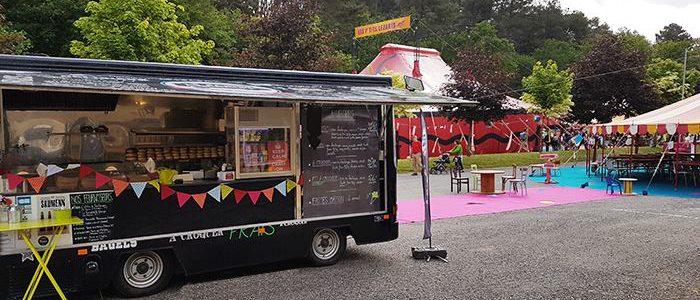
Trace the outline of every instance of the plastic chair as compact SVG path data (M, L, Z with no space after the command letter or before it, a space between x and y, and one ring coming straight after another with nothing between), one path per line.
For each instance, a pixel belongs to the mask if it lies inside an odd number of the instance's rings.
M622 194L622 186L621 182L609 175L607 176L606 177L606 184L607 182L606 191L606 195L609 190L612 196L614 193L615 188L618 188L620 194Z
M478 189L478 188L480 185L481 179L480 175L476 174L471 174L471 180L473 183L473 189ZM470 167L470 171L476 171L478 170L478 166L475 164L471 164Z
M463 183L467 188L467 192L470 192L469 181L470 183L470 178L466 177L462 177L462 170L454 167L449 169L450 177L450 191L454 193L454 189L456 186L457 193L458 193L462 192L461 191Z
M527 179L528 175L527 175L529 170L528 167L523 167L521 168L520 169L520 177L518 178L507 180L507 183L509 183L509 191L514 193L516 194L520 193L523 197L527 195Z

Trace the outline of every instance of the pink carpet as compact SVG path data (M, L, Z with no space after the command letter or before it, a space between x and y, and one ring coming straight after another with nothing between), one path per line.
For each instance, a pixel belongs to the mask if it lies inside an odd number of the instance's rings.
M545 187L528 188L528 196L521 196L509 194L495 195L483 195L466 193L431 197L431 214L433 220L440 219L502 212L541 207L592 201L613 198L617 196L607 195L603 190L586 189L551 186ZM400 223L422 222L424 218L424 211L422 199L406 201L399 201L398 206L398 219Z

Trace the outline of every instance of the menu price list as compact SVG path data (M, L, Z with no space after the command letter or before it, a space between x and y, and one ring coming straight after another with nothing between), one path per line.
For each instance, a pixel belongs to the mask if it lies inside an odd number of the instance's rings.
M85 221L83 225L73 226L73 242L76 243L94 242L108 240L112 237L114 222L113 206L114 196L113 192L99 192L93 193L70 194L70 198L73 215L79 217Z

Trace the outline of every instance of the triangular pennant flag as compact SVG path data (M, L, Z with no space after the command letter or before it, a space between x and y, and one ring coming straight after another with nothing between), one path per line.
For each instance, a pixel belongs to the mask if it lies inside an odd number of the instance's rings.
M235 202L238 204L246 194L246 192L244 191L239 190L235 189L233 192L234 194Z
M290 191L296 187L296 183L295 182L291 180L287 180L286 185L286 191L288 192Z
M249 190L248 195L253 203L255 205L257 202L261 193L261 191L250 191Z
M47 176L48 167L44 164L43 163L39 163L36 169L37 174L40 176Z
M213 188L209 191L206 193L209 195L217 201L220 202L221 200L221 185L217 185L217 186Z
M9 189L14 189L19 185L24 182L25 178L21 176L13 174L7 174L6 176L8 181L8 185Z
M81 166L80 164L68 164L66 168L64 169L68 170L77 168Z
M269 202L272 202L273 200L274 190L276 189L272 188L268 188L268 189L262 191L262 192L266 198L267 198Z
M144 191L147 184L147 182L133 182L129 184L131 185L131 187L138 198L140 199L143 192Z
M54 164L50 165L49 164L47 171L47 176L51 176L64 170L64 169L56 165L52 165Z
M85 165L80 165L79 177L82 178L83 178L95 172L95 170Z
M164 200L175 193L175 191L167 185L163 184L162 186L161 184L161 199Z
M191 195L189 194L184 193L180 192L176 192L179 206L180 208L183 207L186 202L190 199Z
M286 187L286 182L284 181L275 186L275 189L284 196L286 197L287 192Z
M220 184L221 195L221 199L225 199L233 190L234 189L226 185L222 184L221 186Z
M99 188L103 186L111 181L111 178L107 176L97 172L95 172L95 182L96 188Z
M114 188L115 195L118 197L129 185L129 183L128 182L116 179L112 179L112 184Z
M198 204L200 208L203 208L204 206L205 201L207 193L202 193L200 194L196 194L192 195L192 197L197 204Z
M38 193L39 193L47 177L41 176L37 177L35 177L29 178L27 179L30 184L37 194Z
M160 182L159 184L158 180L150 180L152 181L148 181L148 184L152 186L158 190L159 193L160 191Z

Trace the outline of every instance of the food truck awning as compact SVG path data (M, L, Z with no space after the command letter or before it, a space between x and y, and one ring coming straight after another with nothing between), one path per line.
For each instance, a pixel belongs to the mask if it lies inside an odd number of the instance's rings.
M138 94L171 95L198 98L270 101L298 101L324 103L449 105L469 105L477 102L390 88L391 81L390 77L311 72L251 69L204 66L191 66L171 64L41 57L0 55L0 88L26 90L40 90L126 94Z

